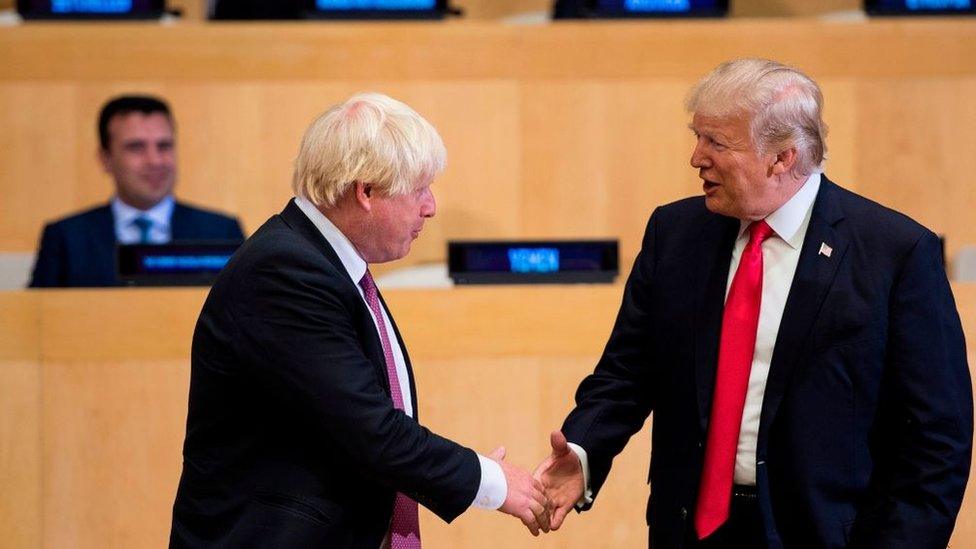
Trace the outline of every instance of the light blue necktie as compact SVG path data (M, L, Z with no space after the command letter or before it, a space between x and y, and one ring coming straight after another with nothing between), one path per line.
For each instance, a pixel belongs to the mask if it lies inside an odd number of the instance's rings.
M150 231L154 223L148 218L140 216L133 220L132 224L138 228L140 232L140 238L139 243L144 244L150 243Z

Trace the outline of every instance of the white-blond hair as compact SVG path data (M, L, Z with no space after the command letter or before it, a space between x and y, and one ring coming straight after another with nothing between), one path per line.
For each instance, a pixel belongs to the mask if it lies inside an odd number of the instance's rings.
M292 186L294 193L321 207L331 208L347 190L357 182L368 183L385 196L406 194L427 183L442 172L446 164L446 151L440 136L432 125L404 103L378 93L360 93L322 113L306 130L295 163Z
M795 170L804 176L821 167L826 155L826 141L827 127L822 118L823 100L820 88L813 80L797 69L772 60L747 58L729 61L720 65L699 81L691 90L686 101L686 107L689 112L711 117L725 118L745 115L751 118L750 128L753 144L764 154L777 153L789 147L796 147L798 156Z

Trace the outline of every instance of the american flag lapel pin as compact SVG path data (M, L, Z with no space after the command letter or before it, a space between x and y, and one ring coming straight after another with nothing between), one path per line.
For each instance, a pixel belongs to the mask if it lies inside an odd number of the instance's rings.
M825 243L822 243L820 248L819 250L819 254L824 256L828 258L830 258L830 257L832 253L832 248Z

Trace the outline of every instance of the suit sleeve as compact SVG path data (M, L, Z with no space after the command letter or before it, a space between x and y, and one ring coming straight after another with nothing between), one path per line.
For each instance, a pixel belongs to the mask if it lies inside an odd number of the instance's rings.
M52 287L63 287L64 249L64 240L61 232L57 225L49 224L43 230L41 239L29 287L33 288Z
M656 212L649 221L642 246L625 286L622 303L608 342L595 370L580 383L575 396L576 406L563 423L563 431L568 440L582 447L586 452L590 473L590 487L595 498L607 477L613 460L620 452L633 434L639 431L653 408L654 396L648 381L653 362L648 334L652 334L651 298L655 264ZM585 510L591 507L592 502L580 507Z
M269 392L273 399L312 421L319 431L308 435L327 441L363 474L384 485L409 495L449 523L472 503L480 482L480 466L476 453L430 431L399 410L395 410L376 373L376 367L364 353L360 335L356 333L348 305L344 303L333 281L323 276L320 262L294 260L263 260L240 277L235 314L240 352L253 367L253 374L264 391Z
M962 499L970 469L973 429L973 400L964 337L953 297L942 265L940 244L934 234L926 231L909 253L892 291L890 315L886 390L895 392L888 396L898 402L900 433L882 501L872 506L879 510L876 520L865 521L871 528L853 532L854 546L878 548L946 548Z

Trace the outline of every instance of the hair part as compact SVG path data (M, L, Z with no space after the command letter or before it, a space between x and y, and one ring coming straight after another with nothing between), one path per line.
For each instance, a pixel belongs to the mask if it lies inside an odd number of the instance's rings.
M157 113L163 114L169 121L171 126L175 126L169 106L165 101L157 97L145 95L122 95L113 98L106 102L101 109L98 120L98 132L100 145L102 149L107 151L111 143L111 137L108 126L114 117L121 116L136 112L146 115Z
M304 134L295 163L292 185L294 193L320 207L331 208L356 182L367 183L383 195L392 196L406 194L432 180L444 170L446 163L446 151L441 138L434 127L406 104L379 93L361 93L330 109L313 121Z
M692 113L719 118L750 116L750 132L753 143L763 154L775 154L790 147L797 148L797 163L795 169L799 174L807 175L821 168L827 152L826 141L827 127L822 118L823 100L820 88L813 80L797 69L775 61L753 58L745 58L722 63L697 83L690 92L686 101L686 109Z

